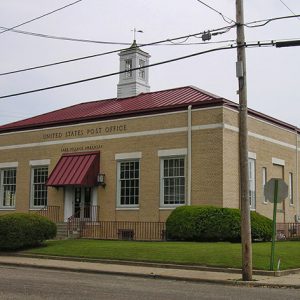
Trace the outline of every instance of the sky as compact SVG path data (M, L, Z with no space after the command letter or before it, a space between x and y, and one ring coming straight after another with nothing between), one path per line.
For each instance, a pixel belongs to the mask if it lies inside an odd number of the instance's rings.
M229 26L230 19L235 21L235 0L205 0L203 1L224 15L225 21L220 14L195 0L109 0L82 0L74 5L17 28L24 31L63 37L122 43L131 43L133 39L133 27L144 32L136 34L137 44L145 44ZM300 47L279 48L273 47L256 47L246 49L247 70L248 107L296 126L300 127L300 98L299 87ZM236 69L236 49L230 49L197 56L176 62L150 68L149 73L151 91L155 91L192 85L238 103ZM0 33L0 73L23 69L70 59L126 48L127 46L59 40L39 37L8 31ZM0 99L0 125L5 124L79 103L116 97L117 91L118 75L75 85L29 94ZM0 76L0 97L17 93L108 74L119 71L119 55L112 54L30 71ZM0 26L10 28L71 3L76 0L25 0L0 0ZM150 64L210 49L233 44L236 37L236 29L234 28L225 33L215 36L204 46L200 37L178 40L181 45L161 45L143 47L142 49L151 55ZM300 0L244 0L245 23L277 17L300 14ZM300 17L270 22L264 26L245 29L246 42L300 39Z

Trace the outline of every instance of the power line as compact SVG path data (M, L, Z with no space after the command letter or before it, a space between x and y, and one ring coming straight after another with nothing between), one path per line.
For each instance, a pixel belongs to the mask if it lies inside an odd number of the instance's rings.
M290 11L293 15L297 15L288 7L290 6L286 6L288 5L281 0L278 0ZM297 19L300 20L299 16Z
M120 71L94 77L75 81L61 84L53 86L50 86L42 88L26 91L8 95L0 96L0 99L23 95L42 91L53 89L81 83L98 79L100 79L117 75L127 72L125 69L124 71ZM183 56L177 58L171 59L156 63L151 64L147 66L135 68L130 69L133 70L131 71L148 68L156 66L173 62L197 56L208 53L213 52L235 48L238 46L226 46L228 47L224 47L216 48L200 52L194 53L189 55Z
M67 37L51 35L40 33L32 32L21 30L16 30L1 26L0 25L0 29L4 29L3 33L6 30L10 30L13 32L21 34L29 35L37 37L52 39L62 40L75 42L94 43L98 44L117 45L132 45L129 43L124 42L104 41L94 40L78 38ZM281 17L255 21L246 23L245 26L252 28L264 26L268 23L272 21L288 18L290 18L299 17L300 15L296 15L292 16L287 16ZM263 24L252 26L248 26L251 24L261 23L262 22L266 22ZM205 4L207 6L211 9L211 7ZM233 27L229 27L229 31L231 28ZM220 28L219 30L223 29L224 28ZM221 12L216 11L219 13ZM226 28L225 26L224 29ZM216 33L219 34L221 33Z
M98 44L117 45L131 45L131 43L122 42L106 41L92 40L88 39L76 38L59 36L51 35L40 33L32 32L21 30L10 30L13 32L21 34L29 35L37 37L52 39L62 40L75 42L94 43ZM233 27L224 27L217 30L219 30L228 28L230 28L225 31L224 32L225 33L231 29ZM7 29L7 27L0 26L0 29ZM223 31L219 33L215 33L214 35L219 34L223 34ZM216 31L214 30L210 30L210 32Z
M216 44L227 43L233 43L237 40L233 39L230 39L232 40L213 41L199 42L182 43L184 44L180 43L176 43L170 42L173 44L164 44L161 46L174 46L172 45L179 46L183 46L200 45Z
M245 23L244 25L249 28L253 28L260 27L264 26L273 21L282 20L284 19L295 18L295 17L298 18L300 17L300 15L289 15L291 16L286 16L276 17L268 19L255 21ZM262 24L250 26L249 25L260 23L263 23L261 22L265 22Z
M200 3L212 10L217 13L222 17L224 21L230 24L235 23L236 23L235 21L221 13L221 12L210 6L204 2L200 0L196 0ZM228 21L229 19L231 21ZM228 20L226 20L227 18Z
M0 73L0 76L8 75L28 71L48 67L68 63L83 60L115 53L119 52L126 49L122 48L124 49L119 49L111 51L96 54L72 59L65 60L47 64L32 67ZM187 35L176 38L161 40L161 41L144 44L138 45L140 47L149 46L153 46L168 42L169 42L173 45L193 45L213 43L220 43L216 42L192 43L187 44L177 43L172 43L173 41L183 39L187 39L191 37L199 37L205 32L199 32L201 33L191 34ZM250 28L260 27L266 25L270 22L278 20L300 17L300 15L296 15L292 16L285 16L267 19L248 22L244 25ZM221 33L223 34L236 26L237 25L232 25L230 26L223 27L216 29L210 30L213 36ZM251 26L249 25L254 24L260 23L265 22L262 24ZM233 40L223 41L226 42L230 42ZM224 30L224 32L220 32L220 30ZM110 43L108 42L102 42L105 43Z
M83 0L78 0L69 4L54 10L42 15L35 18L29 20L20 24L14 26L10 28L6 28L6 29L0 32L0 34L3 34L5 32L10 31L14 29L24 25L32 22L37 20L54 13L58 11L62 10L70 6L77 4L77 3L82 1Z
M44 38L69 41L75 42L94 43L100 44L117 45L130 45L130 43L121 42L103 41L94 40L86 39L73 38L69 37L64 37L51 35L39 33L32 32L20 30L16 30L12 29L11 31L17 33L27 35ZM0 29L5 29L9 30L9 28L1 26L0 25Z
M0 76L8 75L27 71L34 70L47 67L78 61L92 58L106 55L120 52L121 51L126 50L126 48L121 48L123 49L118 49L106 52L96 54L77 58L65 60L57 62L42 65L21 69L2 73L0 73ZM152 46L158 45L163 43L170 42L183 39L188 39L192 37L196 37L200 36L205 32L198 32L200 33L191 34L174 38L162 40L145 44L138 45L139 47ZM225 30L225 32L224 33L236 26L234 25L231 26L223 27L216 29L210 30L211 33L215 35L221 30ZM206 44L208 43L207 41Z
M92 58L106 55L120 52L120 51L124 49L116 49L118 50L114 50L110 51L82 57L66 60L52 63L36 66L23 69L16 70L3 73L0 73L0 77L1 76L9 75L22 72L29 71L42 68L58 65L73 62L88 59Z
M32 32L21 30L16 30L1 26L0 25L0 29L4 29L3 33L5 30L9 30L16 33L34 36L37 37L52 39L62 40L75 42L94 43L100 44L115 45L130 45L130 43L123 42L105 41L93 40L80 38L76 38L59 36L52 35L40 33ZM252 21L245 24L244 25L250 28L260 27L265 25L272 21L283 19L298 17L299 19L300 15L295 15L293 16L286 16L280 17L261 20ZM218 30L229 28L227 31L233 28L230 26L228 27L219 28ZM262 23L263 22L265 23L253 26L249 26L249 25L258 23ZM221 33L215 33L217 34L212 34L214 35L219 34ZM210 30L211 33L214 30ZM197 37L196 34L195 37ZM223 33L222 31L221 34Z
M95 80L109 77L128 72L125 69L124 71L120 71L103 75L98 76L70 82L57 85L45 87L37 89L22 92L1 96L0 95L0 99L2 99L34 93L57 88L73 85L82 83ZM147 66L135 68L130 69L133 71L148 68L157 66L193 57L209 53L214 52L225 50L234 49L241 46L235 45L230 45L232 46L221 47L207 50L171 59L151 64ZM254 47L273 46L276 44L273 42L269 42L265 43L258 43L248 44L247 47Z
M114 45L131 45L131 43L124 42L104 41L86 39L78 38L64 37L51 35L39 33L31 32L20 30L12 30L13 32L28 35L45 38L61 40L76 42L93 43L99 44ZM231 28L230 26L226 31L222 32L213 33L212 35L222 34L228 32ZM0 26L0 29L7 29L6 27ZM182 44L186 42L186 41L181 42L183 43L179 43L177 44ZM187 40L191 37L187 37L186 40ZM166 44L163 45L166 46ZM174 44L173 42L172 45Z
M37 66L22 69L1 73L0 72L0 76L12 75L13 74L29 71L42 68L53 66L66 63L78 61L86 59L93 58L110 54L117 53L126 49L116 49L118 50L114 50L97 54L82 57L66 60L48 64ZM213 41L208 42L204 42L184 43L185 44L179 43L174 43L170 40L167 40L173 44L164 44L161 46L183 46L202 45L215 44L228 43L232 43L236 41L232 39L231 40ZM153 46L156 45L156 44L153 44ZM139 46L140 47L144 45Z

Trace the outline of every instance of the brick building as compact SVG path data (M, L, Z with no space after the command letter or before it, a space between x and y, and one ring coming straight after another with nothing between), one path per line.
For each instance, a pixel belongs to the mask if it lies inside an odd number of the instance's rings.
M0 214L13 211L26 212L56 207L60 222L79 216L89 220L118 221L165 221L170 212L179 205L213 205L223 207L239 208L238 117L238 107L236 103L191 86L149 93L148 69L143 69L148 63L149 55L134 44L130 48L120 53L120 78L117 98L83 103L27 119L0 126ZM289 197L279 206L277 222L293 222L299 213L299 173L300 129L296 127L253 110L249 109L248 123L249 131L249 180L251 209L271 218L273 206L263 196L263 185L272 177L282 177L289 186Z

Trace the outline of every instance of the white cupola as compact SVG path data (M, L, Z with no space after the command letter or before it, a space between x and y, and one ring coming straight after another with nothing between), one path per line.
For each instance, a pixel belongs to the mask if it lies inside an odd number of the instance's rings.
M141 93L146 93L150 91L148 71L148 68L145 68L134 70L136 68L143 67L149 65L149 61L150 55L146 52L142 51L137 45L135 39L132 44L129 48L124 50L119 53L120 59L120 71L127 71L120 74L119 77L119 82L117 86L117 98L123 98L135 96Z

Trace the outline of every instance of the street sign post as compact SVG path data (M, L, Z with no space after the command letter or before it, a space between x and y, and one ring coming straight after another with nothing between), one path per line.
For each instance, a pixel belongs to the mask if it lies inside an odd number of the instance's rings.
M276 232L276 223L277 207L277 203L281 203L288 195L288 187L286 183L280 178L271 178L266 184L264 188L264 194L266 199L273 203L273 220L272 241L271 251L270 266L270 270L273 271L274 269L275 246Z

